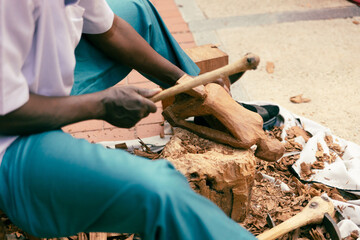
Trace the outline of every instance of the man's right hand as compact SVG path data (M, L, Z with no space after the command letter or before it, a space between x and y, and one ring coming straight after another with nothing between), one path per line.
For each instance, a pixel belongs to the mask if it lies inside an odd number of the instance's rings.
M161 89L149 89L139 88L132 86L125 86L121 87L117 87L108 89L99 93L102 95L103 113L103 120L104 120L115 126L123 128L128 128L132 127L139 121L143 118L147 117L151 113L156 112L157 108L155 104L150 100L148 98L153 96L161 91Z

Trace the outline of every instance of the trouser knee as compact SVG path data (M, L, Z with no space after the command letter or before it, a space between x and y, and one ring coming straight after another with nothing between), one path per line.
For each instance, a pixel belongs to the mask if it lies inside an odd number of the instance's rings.
M166 160L156 160L158 165L161 170L154 175L154 172L147 174L147 176L144 176L144 183L145 191L152 193L163 195L172 194L178 190L182 188L188 188L189 186L186 178L177 170L174 167L171 163Z
M114 0L106 0L114 13L129 23L133 28L137 30L139 34L145 38L147 37L142 35L144 35L144 31L148 31L152 25L153 17L152 19L150 9L149 3L145 0L124 0L120 1Z

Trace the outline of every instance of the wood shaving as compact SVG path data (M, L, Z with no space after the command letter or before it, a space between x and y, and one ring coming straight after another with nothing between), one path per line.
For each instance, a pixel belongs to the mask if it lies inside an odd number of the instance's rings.
M356 230L352 231L351 234L347 237L342 239L345 240L357 240L359 237L359 232Z
M297 142L292 139L288 140L284 145L285 149L285 152L300 152L304 149L303 148L301 144Z
M128 148L126 143L119 143L115 145L115 149L123 149L127 150Z
M306 103L311 101L311 99L307 98L303 98L302 95L304 94L299 94L301 95L295 95L297 96L290 97L290 101L293 103L299 104L300 103Z
M324 153L323 146L319 143L317 143L317 150L315 154L316 160L315 162L311 164L307 164L303 163L301 165L301 176L305 179L309 179L312 174L314 174L313 168L314 169L324 169L325 167L325 162L329 164L333 163L339 155L341 158L345 152L343 151L339 144L333 142L333 138L329 135L324 138L324 140L331 151L330 154ZM292 136L294 135L289 135Z
M133 154L139 156L147 158L154 160L154 159L158 159L160 155L160 154L150 151L149 153L149 151L145 151L138 149L134 149Z
M339 144L335 143L334 144L333 137L330 135L327 136L326 135L324 139L328 147L338 155L341 157L342 157L344 153L344 149L341 148Z
M268 131L266 132L268 136L272 137L279 140L280 141L282 141L283 140L281 136L283 129L284 126L279 126L281 127L276 126L270 131Z
M261 174L256 175L252 193L250 214L245 220L242 225L251 232L256 235L260 234L269 228L266 223L266 214L269 213L276 224L277 225L300 212L314 196L319 196L325 193L331 198L337 200L345 202L349 199L356 199L359 197L343 192L340 193L338 189L319 183L309 183L305 184L300 181L297 177L293 175L291 167L299 158L300 154L296 154L282 158L276 162L268 162L258 159L257 170L260 173L265 174L274 178L278 181L285 183L291 190L291 192L282 192L279 187L267 180L263 179ZM330 239L329 235L321 225L316 226L312 225L301 228L299 235L296 239L310 240L311 239ZM295 134L291 130L286 139L286 142L291 142L292 150L301 149L291 141L299 135ZM325 162L318 161L315 165L310 165L305 163L302 167L307 174L311 176L314 166ZM292 239L291 232L278 239ZM280 128L274 130L273 135L281 136ZM326 145L332 145L333 141L329 137ZM322 155L318 155L327 161L331 161ZM324 150L318 146L319 153ZM311 228L314 228L311 236ZM357 238L348 238L352 240Z
M318 231L317 229L311 229L310 232L310 236L311 236L313 240L326 240L323 234Z
M309 179L310 177L314 172L312 170L312 164L308 164L304 162L303 161L300 165L301 169L301 177L305 179Z
M266 71L270 74L274 73L274 69L275 67L273 62L266 62Z
M287 135L286 139L289 140L289 139L293 139L300 136L302 136L306 143L312 136L309 132L305 131L304 129L299 126L296 126L292 127L286 131Z

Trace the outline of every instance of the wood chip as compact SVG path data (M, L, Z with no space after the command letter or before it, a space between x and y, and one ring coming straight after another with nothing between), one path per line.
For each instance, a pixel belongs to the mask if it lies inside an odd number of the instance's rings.
M303 148L301 144L297 142L296 142L292 139L290 140L289 140L284 144L285 150L285 152L301 152Z
M309 164L308 164L304 162L303 161L300 165L301 169L301 177L305 179L308 179L313 173L311 166L313 165Z
M139 156L151 159L158 159L160 154L152 152L149 152L138 149L134 149L133 154Z
M341 157L342 157L344 153L344 149L341 148L339 144L336 143L335 144L331 135L328 135L327 137L326 135L324 139L328 147L334 152Z
M302 103L306 103L311 101L311 99L307 98L303 98L302 95L304 94L299 94L301 95L297 95L290 98L290 101L293 103L298 103L296 104Z
M304 129L299 126L296 126L292 127L286 131L287 135L287 139L293 139L300 136L302 136L306 143L312 136L309 132L305 131Z
M118 143L120 144L116 144L115 147L117 149L123 149L127 150L128 148L126 143Z
M313 240L326 240L323 234L322 233L315 229L311 229L310 234Z
M270 74L274 73L274 69L275 67L273 62L266 62L266 71Z

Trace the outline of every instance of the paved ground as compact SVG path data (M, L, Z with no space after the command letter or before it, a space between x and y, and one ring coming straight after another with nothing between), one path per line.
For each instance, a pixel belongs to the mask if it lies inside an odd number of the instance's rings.
M307 117L330 128L336 135L360 144L360 127L359 123L360 113L360 23L360 8L345 0L280 0L274 1L236 0L152 0L172 33L183 48L210 43L217 45L230 56L230 62L237 59L247 52L252 52L260 56L261 62L258 69L247 73L231 87L235 100L262 100L276 103L299 115ZM151 115L129 130L116 128L102 121L88 121L66 127L65 130L80 138L95 142L102 141L119 141L154 136L161 133L161 105L158 105L160 111ZM134 84L144 87L155 87L137 73L133 73L121 84ZM289 101L290 97L299 94L311 99L310 103L294 104ZM276 70L271 74L266 72L266 62L273 62Z
M252 52L260 56L261 62L257 70L245 74L241 79L232 86L232 92L235 99L242 100L270 101L280 105L297 114L311 119L330 128L336 135L360 144L360 127L359 123L360 113L360 27L360 8L345 0L298 1L294 0L264 1L246 0L175 0L195 39L197 45L209 43L216 44L230 56L230 62L240 58L245 52ZM289 101L290 97L299 94L311 99L310 103L294 104ZM276 70L271 74L266 72L266 62L273 62Z

